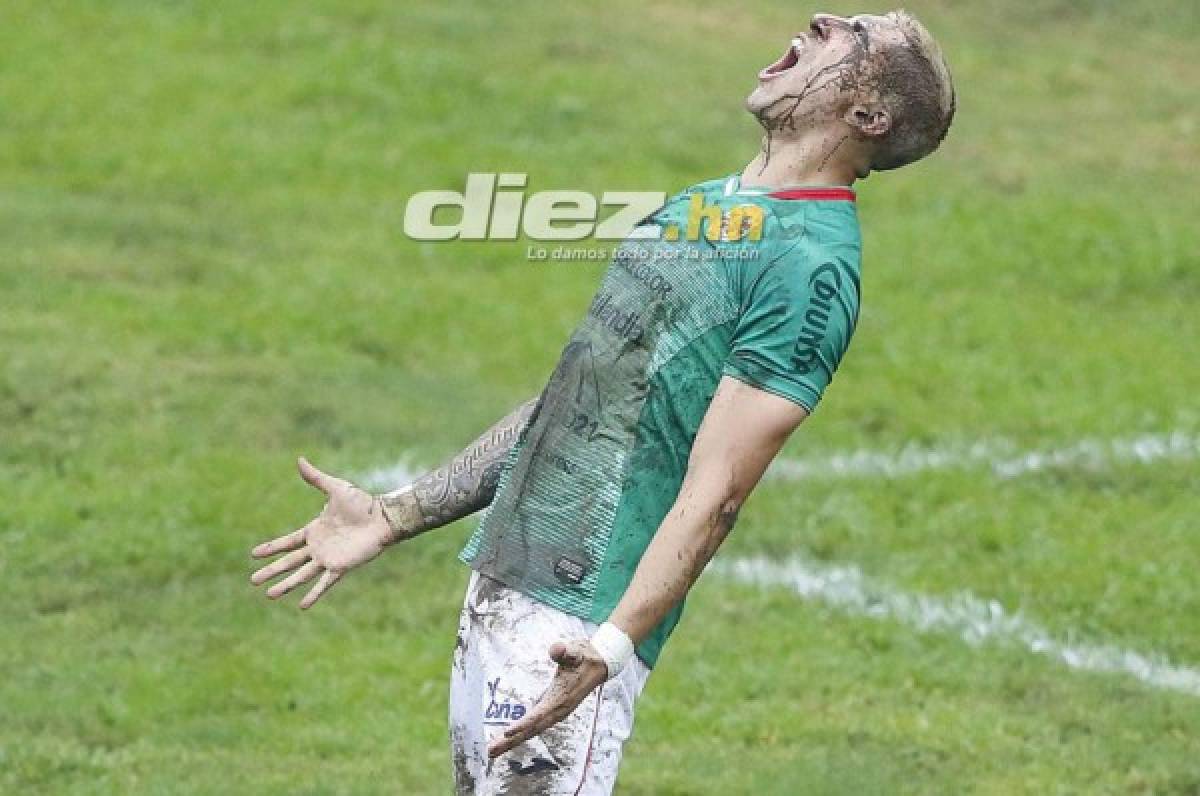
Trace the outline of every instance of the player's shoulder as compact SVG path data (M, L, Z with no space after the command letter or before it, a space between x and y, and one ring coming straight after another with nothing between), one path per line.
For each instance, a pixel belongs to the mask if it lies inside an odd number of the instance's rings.
M843 260L856 266L861 256L861 237L856 216L852 209L844 207L822 207L810 204L806 206L767 203L763 205L765 216L763 226L764 259L769 262L781 262L796 268L814 267L829 259Z
M820 208L810 207L796 210L786 208L781 212L768 214L757 256L745 262L744 285L757 293L767 292L793 296L798 299L807 293L796 288L805 286L811 288L822 279L834 281L839 292L846 291L847 297L856 303L861 287L861 240L856 224L848 223L837 210L831 214Z

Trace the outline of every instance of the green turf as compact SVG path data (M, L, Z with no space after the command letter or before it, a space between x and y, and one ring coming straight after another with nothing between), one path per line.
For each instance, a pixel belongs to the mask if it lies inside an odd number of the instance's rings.
M4 2L0 31L0 429L0 793L447 793L450 773L444 720L449 656L465 572L454 560L466 523L401 548L351 577L310 614L264 600L248 583L250 545L306 520L320 505L291 469L299 452L332 471L357 473L407 454L428 461L449 452L538 388L597 280L599 266L527 263L524 243L416 245L400 233L405 199L417 190L460 187L466 171L529 171L531 188L670 190L737 169L754 154L758 134L739 102L811 9L789 2L311 2ZM960 85L960 117L943 152L924 165L863 183L865 305L855 345L820 411L789 445L789 454L1005 439L1029 449L1146 431L1200 430L1200 239L1197 192L1200 13L1191 1L909 2L943 40ZM618 791L624 794L1200 794L1200 699L1151 689L1121 676L1079 674L1004 645L978 647L712 579L703 581L643 700ZM1023 610L1057 634L1151 651L1200 666L1200 467L1194 461L1054 470L1003 482L983 470L932 472L896 479L769 483L754 497L724 555L804 552L928 594L969 591Z

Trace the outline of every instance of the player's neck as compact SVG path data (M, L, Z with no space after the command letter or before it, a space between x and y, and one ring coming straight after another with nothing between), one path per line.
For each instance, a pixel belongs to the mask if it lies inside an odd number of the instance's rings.
M748 187L778 188L797 185L814 186L849 186L859 177L858 151L848 135L837 135L829 131L813 130L804 135L783 139L778 134L764 137L762 149L744 170L741 185Z

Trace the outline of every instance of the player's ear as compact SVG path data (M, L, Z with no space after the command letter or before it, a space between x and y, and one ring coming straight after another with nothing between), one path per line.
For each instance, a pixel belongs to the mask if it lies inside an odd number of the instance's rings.
M849 109L844 117L845 122L865 137L876 139L882 137L891 129L892 121L889 112L880 105L871 105L855 104Z

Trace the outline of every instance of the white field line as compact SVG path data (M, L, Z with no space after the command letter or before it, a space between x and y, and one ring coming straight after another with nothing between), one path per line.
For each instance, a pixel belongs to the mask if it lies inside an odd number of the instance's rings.
M908 446L891 451L863 450L814 456L781 458L772 465L767 478L788 480L831 479L871 477L896 478L928 471L986 469L999 478L1012 478L1049 469L1073 469L1100 470L1123 463L1150 463L1158 461L1188 461L1200 459L1200 434L1176 431L1165 433L1151 433L1107 439L1087 438L1063 446L1020 451L1010 441L994 440L942 447L924 447Z
M761 559L715 561L710 569L738 581L789 588L803 599L819 601L849 613L897 621L924 632L951 632L972 645L992 641L1018 645L1033 653L1054 659L1072 668L1086 671L1127 674L1150 686L1200 696L1200 670L1173 665L1161 657L1101 644L1068 644L1055 639L1049 632L1018 614L1007 613L1001 605L963 592L946 597L906 593L870 580L856 567L814 564L797 558L784 563ZM1012 478L1051 469L1101 469L1125 463L1152 463L1158 461L1190 461L1200 459L1200 435L1177 431L1106 439L1084 439L1064 446L1022 451L1003 439L936 448L907 447L892 451L867 450L777 460L767 474L772 479L837 479L872 477L897 478L927 471L984 469L1001 478ZM409 482L426 469L407 455L394 464L365 472L354 480L365 488L376 491L392 490Z
M1087 438L1056 447L1020 450L1012 442L999 439L936 447L907 446L891 450L862 449L846 452L780 458L771 465L766 477L773 480L822 480L876 477L897 478L929 471L967 470L980 469L989 471L996 477L1008 479L1052 469L1073 469L1099 471L1117 465L1129 463L1149 464L1160 461L1200 461L1200 434L1180 431L1141 434L1107 439ZM358 476L355 482L373 491L390 490L406 484L425 469L408 455L391 465L376 468Z
M940 632L956 635L972 646L990 642L1013 645L1081 671L1128 675L1151 687L1200 696L1200 670L1172 664L1163 657L1104 644L1075 644L1058 640L1045 629L1017 613L1009 613L996 600L985 600L964 591L943 597L904 592L868 578L856 566L817 564L797 557L781 562L765 558L749 558L713 562L710 570L737 581L756 585L788 588L804 600L817 601L850 614L902 623L922 632Z

